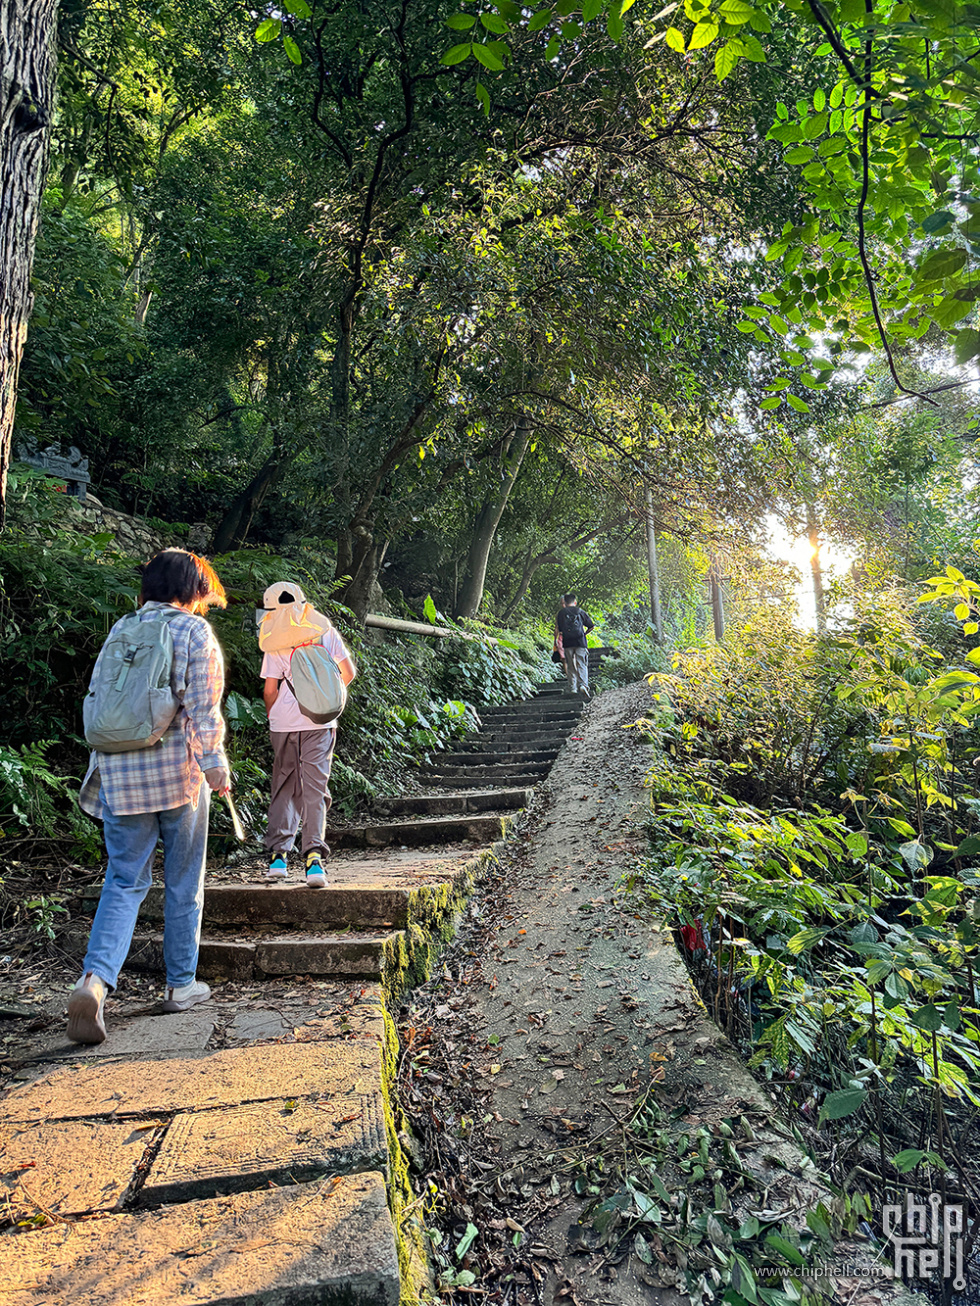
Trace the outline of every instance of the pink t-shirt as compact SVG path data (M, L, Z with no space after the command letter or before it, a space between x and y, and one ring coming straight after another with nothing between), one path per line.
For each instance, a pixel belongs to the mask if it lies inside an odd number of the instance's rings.
M286 733L315 730L336 729L335 723L324 725L315 722L301 712L289 682L290 651L264 653L260 675L264 679L273 678L281 681L279 695L269 714L269 727L272 732ZM337 630L332 625L323 635L320 642L338 664L351 656Z

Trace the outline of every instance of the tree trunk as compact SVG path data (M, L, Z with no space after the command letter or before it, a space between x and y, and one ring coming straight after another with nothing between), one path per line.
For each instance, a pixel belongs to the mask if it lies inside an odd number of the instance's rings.
M266 460L263 466L248 485L233 499L215 533L212 547L214 553L222 553L241 546L246 539L254 514L261 505L269 491L277 482L291 459L285 459L277 452L273 452Z
M716 564L712 564L709 574L709 583L714 635L717 643L723 643L725 636L725 622L724 601L720 573Z
M336 593L336 598L352 610L359 623L363 626L370 607L371 596L385 558L389 541L375 539L373 524L362 520L354 523L351 527L338 533L338 555L336 573L337 580L346 578L342 588Z
M19 369L33 301L30 284L40 203L46 173L55 88L55 30L58 0L2 0L0 7L0 530L5 522L7 473L9 468Z
M504 447L502 481L495 495L486 500L477 516L467 560L467 573L461 596L456 606L455 618L475 618L482 600L490 551L502 516L520 469L531 435L526 418L521 417L511 440Z
M819 634L825 634L827 629L826 614L826 601L820 556L820 539L815 507L809 499L806 504L807 536L811 551L810 562L817 630Z
M508 622L514 614L525 596L536 573L543 565L557 565L560 560L551 550L546 550L527 560L517 589L501 618L504 623Z
M663 626L661 604L659 571L653 510L652 493L648 487L646 494L646 527L648 558L648 574L650 595L651 621L657 643L663 644Z

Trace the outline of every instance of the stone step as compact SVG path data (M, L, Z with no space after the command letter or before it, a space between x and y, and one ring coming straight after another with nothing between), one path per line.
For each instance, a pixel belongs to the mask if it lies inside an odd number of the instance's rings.
M534 748L559 745L567 739L571 730L576 728L574 724L563 724L556 728L545 728L539 729L505 725L489 729L479 736L480 746L485 746L489 740L495 744L501 741Z
M488 810L514 810L526 807L532 796L532 790L516 789L441 795L422 795L406 797L378 797L373 802L373 807L380 815L449 815Z
M417 846L464 841L490 843L502 837L505 832L508 819L496 814L473 814L458 816L443 816L411 821L393 822L327 829L326 838L331 848L369 847L386 847L393 843L402 846Z
M474 787L492 784L496 777L494 772L506 770L506 774L499 777L499 782L502 788L517 784L530 788L540 783L544 776L539 774L513 773L517 768L486 768L469 772L462 770L455 770L445 775L426 773L423 778L426 785L434 788L465 789L471 782Z
M471 747L462 746L458 753L465 755L494 751L510 752L515 751L538 751L559 750L569 736L565 730L542 732L518 732L511 734L501 731L490 732Z
M397 933L378 934L364 933L259 935L246 938L209 935L201 938L197 975L206 980L249 981L269 976L298 975L374 979L382 975L386 942L397 939ZM136 934L126 963L130 968L164 972L163 935ZM303 889L304 893L313 894L319 891Z
M267 882L256 884L209 884L205 886L204 920L207 925L279 926L333 930L353 928L361 930L387 930L404 928L408 920L408 891L374 885L333 887L320 890L307 889L304 883L286 884ZM162 886L152 886L139 915L146 921L162 921L164 913L164 891ZM98 895L89 904L94 908Z
M510 717L533 721L544 720L580 715L583 705L581 697L554 696L556 701L529 700L522 703L508 704L486 709L480 712L481 721L485 722Z
M529 782L535 784L547 776L551 768L551 763L520 763L514 765L430 768L421 773L425 783L442 785L454 782L465 788L469 783L478 784L490 783L497 781L504 785Z
M71 1225L68 1237L65 1225L5 1238L3 1306L37 1306L40 1299L83 1306L203 1306L213 1303L259 1306L285 1302L292 1306L398 1306L400 1291L398 1256L383 1175L369 1174L283 1187L166 1208L138 1215L126 1214Z
M560 750L561 743L557 742L547 749L501 748L497 747L471 750L466 752L440 755L435 765L478 765L505 764L511 762L553 762Z
M545 733L555 737L564 736L575 728L580 718L579 713L557 717L541 718L527 718L519 716L496 717L485 722L479 736L469 738L471 742L476 743L494 733L505 730L539 734Z

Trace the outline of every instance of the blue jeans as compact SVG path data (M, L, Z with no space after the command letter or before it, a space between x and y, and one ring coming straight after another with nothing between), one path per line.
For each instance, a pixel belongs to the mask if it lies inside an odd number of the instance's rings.
M210 792L205 785L195 810L190 803L167 811L118 816L107 811L104 820L104 835L109 861L82 971L92 972L113 988L130 948L140 907L152 883L152 868L158 841L163 843L165 896L164 951L167 987L183 987L195 979L200 940Z

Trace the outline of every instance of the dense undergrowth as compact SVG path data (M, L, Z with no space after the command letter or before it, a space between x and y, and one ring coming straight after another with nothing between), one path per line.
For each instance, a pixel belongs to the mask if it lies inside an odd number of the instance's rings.
M653 742L651 852L632 884L674 927L708 1008L791 1110L843 1187L872 1193L875 1209L910 1192L936 1191L978 1210L980 1181L970 1135L980 1104L980 1017L975 990L980 927L980 806L976 778L979 762L980 650L974 649L979 588L951 567L916 598L897 590L852 598L830 635L803 634L777 610L760 611L725 644L677 654L672 672L653 676L654 711L644 724Z

